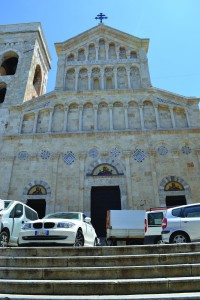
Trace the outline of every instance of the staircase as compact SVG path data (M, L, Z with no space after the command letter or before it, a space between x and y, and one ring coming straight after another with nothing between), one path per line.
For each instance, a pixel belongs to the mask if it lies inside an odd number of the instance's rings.
M193 243L191 244L161 245L108 247L74 248L60 247L0 248L0 299L8 300L21 299L42 300L80 299L84 300L88 299L92 300L96 299L100 300L151 299L200 299L200 243Z

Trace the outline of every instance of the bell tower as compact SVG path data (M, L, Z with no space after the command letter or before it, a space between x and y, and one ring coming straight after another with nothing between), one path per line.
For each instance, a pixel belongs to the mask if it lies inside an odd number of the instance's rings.
M50 67L50 56L40 23L35 22L33 23L29 23L5 25L0 26L0 107L7 107L11 105L17 105L42 95L46 93L46 89L48 74Z

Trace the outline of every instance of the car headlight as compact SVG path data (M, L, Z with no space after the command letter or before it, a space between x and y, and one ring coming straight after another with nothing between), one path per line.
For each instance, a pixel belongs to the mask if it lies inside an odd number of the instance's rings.
M57 228L71 228L75 226L75 224L71 222L60 222L57 224Z
M24 223L22 227L23 230L26 230L31 228L31 224L29 223Z

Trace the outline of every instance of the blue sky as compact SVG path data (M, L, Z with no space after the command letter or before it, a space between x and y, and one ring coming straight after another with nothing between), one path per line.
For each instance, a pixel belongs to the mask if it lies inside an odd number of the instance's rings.
M150 43L148 55L150 73L152 85L155 87L188 97L200 97L200 0L122 0L76 0L72 1L68 0L11 0L8 2L4 0L1 4L1 12L0 25L33 22L41 22L51 56L52 60L51 64L52 68L49 74L47 92L54 90L57 65L57 58L55 50L54 43L62 42L87 30L99 24L95 19L96 15L101 12L107 15L108 19L104 21L104 24L140 38L150 38Z

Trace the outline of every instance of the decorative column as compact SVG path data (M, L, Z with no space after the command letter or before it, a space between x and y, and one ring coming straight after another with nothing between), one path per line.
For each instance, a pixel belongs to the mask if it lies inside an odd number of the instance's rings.
M53 108L51 108L49 109L50 113L49 120L48 132L51 132L52 131L52 127L53 113Z
M85 60L88 61L88 50L85 50Z
M110 129L112 132L113 128L113 105L111 104L109 104L108 108L109 106L109 120L110 122L109 121L110 125Z
M2 165L2 168L5 163L6 163L6 172L4 172L4 175L2 179L1 177L1 184L2 182L3 185L3 189L1 191L1 198L4 199L13 199L12 193L10 196L10 194L12 190L12 182L15 182L15 178L13 175L13 170L15 166L15 162L16 156L12 156L5 154L0 157L0 161ZM3 183L7 183L5 184L4 185ZM1 161L2 159L2 163Z
M132 200L132 187L131 178L130 161L131 151L124 151L123 153L125 158L126 174L127 191L128 203L128 209L132 209L134 208L134 204Z
M119 48L117 51L116 49L116 55L118 61L119 59L119 52L120 54Z
M24 116L24 113L22 113L20 119L19 128L19 132L18 130L19 134L22 133L22 128Z
M128 129L129 128L128 119L128 106L126 103L124 106L125 121L125 128Z
M170 109L169 107L170 111L172 123L173 128L177 128L176 127L175 121L173 108L170 107Z
M109 58L109 46L107 45L105 46L106 56L106 60L110 59Z
M68 121L68 111L69 107L66 105L64 109L64 125L63 130L64 132L68 131L67 125Z
M91 71L88 71L88 90L91 90Z
M86 152L80 152L79 155L79 211L84 211L84 182L85 166Z
M117 71L115 68L113 72L114 72L114 84L116 90L117 88Z
M160 128L160 124L158 110L158 105L155 105L154 107L156 119L156 122L157 128Z
M79 105L79 131L82 131L82 127L83 115L83 106L81 105Z
M141 124L141 128L143 131L144 127L144 123L143 110L143 105L139 105L140 116Z
M185 109L185 112L188 126L189 128L191 126L189 117L187 109Z
M75 73L75 91L78 91L78 80L79 70L76 70Z
M97 46L95 46L96 56L96 61L98 61L98 57L99 47Z
M97 131L98 129L98 119L97 115L98 109L98 105L94 105L93 107L94 111L94 130Z
M127 71L128 87L130 89L131 89L131 85L130 74L130 68L128 67L126 71Z
M37 123L38 119L39 111L36 111L35 114L34 124L33 129L33 133L36 133L37 127Z
M101 89L104 90L105 89L104 84L104 71L105 70L101 69Z

